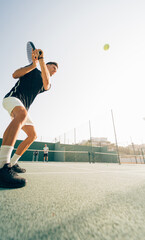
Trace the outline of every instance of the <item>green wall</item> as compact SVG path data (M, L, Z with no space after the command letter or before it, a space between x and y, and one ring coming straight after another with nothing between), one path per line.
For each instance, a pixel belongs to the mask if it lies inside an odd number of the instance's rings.
M72 162L105 162L109 163L110 162L115 163L119 162L117 160L117 156L112 155L96 154L95 153L95 152L110 153L117 153L108 151L107 147L96 147L77 145L73 145L56 143L38 142L35 141L29 148L29 151L26 151L21 158L21 161L32 161L33 157L33 150L43 150L44 144L45 146L46 143L49 148L49 150L56 151L55 153L50 151L48 157L49 161ZM39 161L43 161L43 151L39 151ZM17 140L14 148L17 148L18 146L22 141L23 140ZM84 151L87 153L77 153L73 152L71 153L66 151ZM2 139L0 139L0 147L2 143ZM14 150L12 154L14 154L15 150ZM58 152L61 151L63 152Z

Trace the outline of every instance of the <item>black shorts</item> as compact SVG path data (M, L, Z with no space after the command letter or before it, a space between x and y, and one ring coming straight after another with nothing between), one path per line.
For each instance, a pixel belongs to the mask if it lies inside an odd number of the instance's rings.
M47 157L48 155L48 153L44 153L44 157Z

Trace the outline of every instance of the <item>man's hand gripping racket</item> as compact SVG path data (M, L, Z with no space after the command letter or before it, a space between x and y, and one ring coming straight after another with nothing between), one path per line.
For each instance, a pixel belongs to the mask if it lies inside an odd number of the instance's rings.
M39 60L43 58L43 51L40 49L36 49L33 43L29 41L28 43L27 41L27 55L29 63L33 64L31 63L33 63L37 65L38 61Z

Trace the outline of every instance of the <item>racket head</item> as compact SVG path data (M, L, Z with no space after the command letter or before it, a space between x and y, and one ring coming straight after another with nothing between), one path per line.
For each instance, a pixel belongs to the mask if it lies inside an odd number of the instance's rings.
M27 56L29 63L30 63L34 62L32 60L32 50L35 50L35 45L30 41L28 42L27 43L27 47L26 45L27 52Z

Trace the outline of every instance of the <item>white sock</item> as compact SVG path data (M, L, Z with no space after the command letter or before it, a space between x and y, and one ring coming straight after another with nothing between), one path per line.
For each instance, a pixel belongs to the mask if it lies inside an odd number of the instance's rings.
M2 145L0 151L0 168L1 168L5 165L3 164L10 163L10 158L13 150L13 146Z
M11 159L11 161L10 161L12 166L16 164L21 156L16 154L15 153Z

